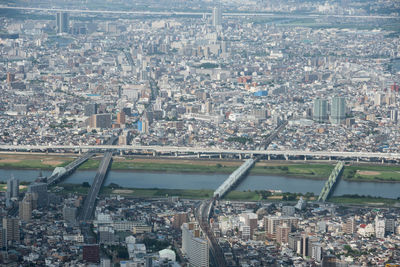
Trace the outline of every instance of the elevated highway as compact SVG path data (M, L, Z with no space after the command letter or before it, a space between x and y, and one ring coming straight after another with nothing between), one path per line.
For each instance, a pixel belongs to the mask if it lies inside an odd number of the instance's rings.
M40 145L36 146L32 145L0 145L0 151L55 151L66 152L87 150L90 151L104 151L113 150L130 152L135 153L143 153L147 154L151 153L166 154L192 154L196 155L201 154L213 154L217 155L224 154L238 155L243 154L250 155L273 156L296 157L323 158L340 158L369 159L373 159L400 160L400 153L367 152L357 152L325 151L313 151L291 150L251 150L229 149L209 147L191 147L169 146L154 146L132 145L53 145Z

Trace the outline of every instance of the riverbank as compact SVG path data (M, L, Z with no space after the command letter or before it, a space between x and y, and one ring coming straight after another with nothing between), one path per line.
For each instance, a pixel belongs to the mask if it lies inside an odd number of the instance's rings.
M243 163L239 160L199 159L165 158L141 157L125 157L115 156L111 168L112 170L127 171L165 172L172 173L213 173L230 174ZM320 180L326 180L329 176L334 166L335 162L289 161L260 161L250 170L250 174L257 175L271 175ZM343 174L342 179L347 181L362 182L400 182L400 166L390 165L381 165L370 163L352 163L346 165ZM5 169L33 169L52 170L56 167L63 167L75 159L70 155L54 155L4 154L0 154L0 168ZM97 170L100 162L101 156L90 159L79 167L79 170Z
M163 198L175 196L176 197L191 199L207 199L212 198L213 190L197 190L175 189L143 188L123 188L117 185L110 184L109 186L104 186L99 193L104 196L115 195L119 195L127 197L142 198ZM297 201L301 196L308 201L314 201L318 197L313 194L287 193L272 193L264 190L262 191L254 190L256 191L232 191L224 197L225 200L238 201L265 201L269 202L284 201ZM376 197L353 195L347 195L343 196L331 197L327 202L338 204L366 205L375 206L400 206L400 200ZM86 195L89 189L89 188L82 185L72 184L61 184L57 187L52 188L54 189L64 189L59 194L67 194L72 193Z

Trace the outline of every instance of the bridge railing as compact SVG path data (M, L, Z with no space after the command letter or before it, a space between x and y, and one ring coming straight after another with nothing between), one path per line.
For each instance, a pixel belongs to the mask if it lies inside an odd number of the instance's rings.
M333 187L337 181L337 179L340 175L343 169L344 165L342 161L339 161L336 165L325 184L318 198L318 201L326 201L326 200L330 193Z
M217 188L214 193L214 197L221 197L226 194L229 189L233 186L254 163L254 159L248 159L225 180L222 185Z

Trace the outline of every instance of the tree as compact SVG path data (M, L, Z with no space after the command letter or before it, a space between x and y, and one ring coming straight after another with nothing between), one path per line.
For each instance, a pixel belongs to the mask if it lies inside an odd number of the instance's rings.
M107 186L112 189L117 189L122 187L115 183L111 183Z

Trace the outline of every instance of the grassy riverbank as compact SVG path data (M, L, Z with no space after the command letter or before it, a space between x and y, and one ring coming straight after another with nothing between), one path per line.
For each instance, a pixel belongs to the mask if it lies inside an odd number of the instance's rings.
M400 206L400 200L384 198L377 197L363 196L348 196L344 195L346 196L338 196L332 197L327 201L337 204L346 204L367 205L372 205L376 206L385 205L393 206L395 205Z
M235 160L229 161L216 159L212 160L183 159L173 158L142 158L114 157L111 170L134 171L140 171L182 173L217 173L230 174L243 162ZM321 162L260 161L250 170L250 174L259 175L272 175L313 179L320 179L324 180L328 178L334 166L335 162ZM70 155L60 155L0 154L0 168L9 169L34 169L53 170L55 167L64 166L75 159ZM359 163L361 164L346 165L343 174L342 179L350 181L385 182L400 182L400 166L390 165L386 165ZM101 157L96 157L89 160L80 166L78 170L97 170L100 162Z
M5 169L33 169L52 170L56 167L61 166L65 166L70 162L74 160L74 158L70 156L59 155L44 155L46 154L41 155L33 154L35 155L23 154L0 154L0 168Z
M202 190L184 189L170 189L148 188L123 188L116 185L114 187L111 185L102 187L100 194L103 195L120 195L129 197L144 198L161 198L174 196L191 199L208 199L213 197L213 190L201 189ZM223 199L230 200L259 201L264 200L276 201L284 199L284 197L290 195L293 199L289 200L297 200L301 194L279 193L273 195L264 191L230 191ZM86 195L89 189L89 187L78 184L62 184L58 185L64 189L58 193L65 194L73 193L75 194ZM314 196L310 195L307 199L314 200Z
M355 165L351 166L346 166L343 173L343 179L351 181L362 181L385 182L400 182L400 166L382 165Z
M143 198L162 198L174 196L190 199L206 199L211 198L213 194L213 190L194 190L180 189L136 188L125 188L105 186L101 189L100 194L105 196L108 195L119 195L128 197ZM297 201L302 195L305 200L310 201L315 200L317 196L309 193L305 194L285 193L278 193L272 194L265 191L259 191L232 191L224 197L225 200L248 201ZM330 198L328 202L339 204L365 205L378 206L382 205L389 206L400 205L400 200L368 196L348 195L335 197ZM59 193L64 194L74 193L77 194L86 195L90 187L85 187L81 185L73 184L61 184L60 186L64 189Z

